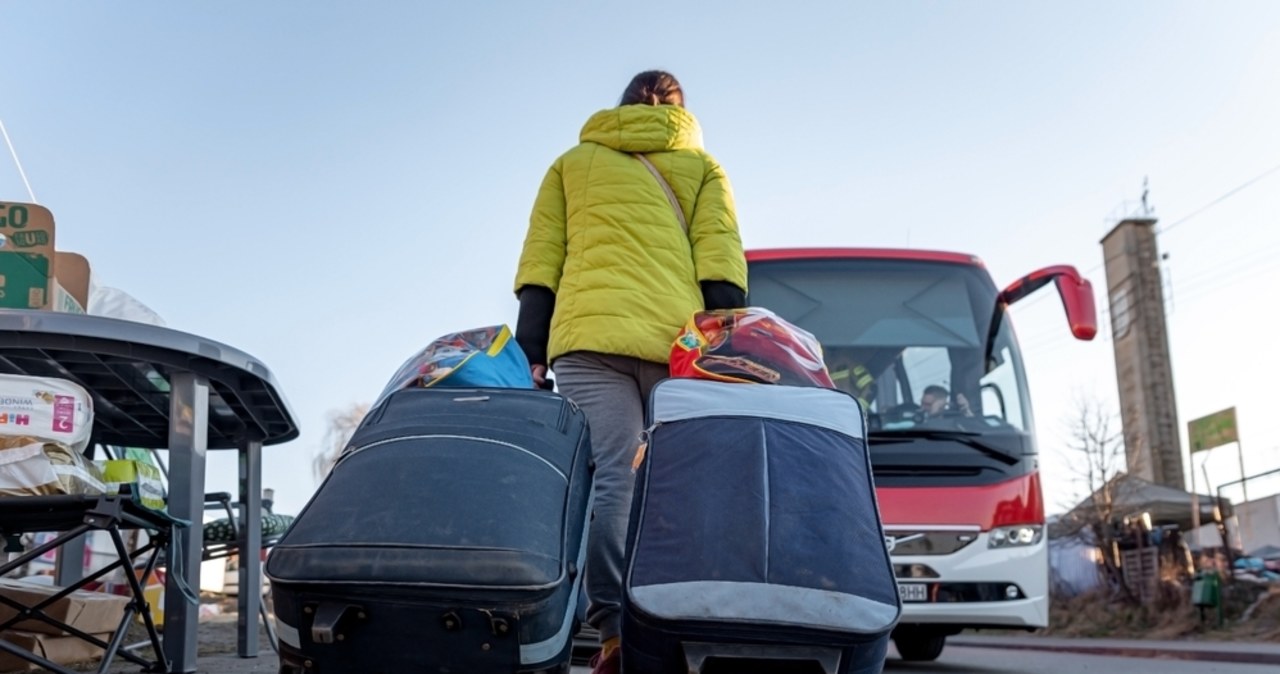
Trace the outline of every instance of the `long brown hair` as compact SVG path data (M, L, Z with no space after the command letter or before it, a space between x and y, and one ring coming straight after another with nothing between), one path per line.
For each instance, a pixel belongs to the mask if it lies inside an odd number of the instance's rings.
M671 105L684 106L684 95L680 84L676 78L668 72L657 70L641 72L633 78L625 90L620 101L620 105Z

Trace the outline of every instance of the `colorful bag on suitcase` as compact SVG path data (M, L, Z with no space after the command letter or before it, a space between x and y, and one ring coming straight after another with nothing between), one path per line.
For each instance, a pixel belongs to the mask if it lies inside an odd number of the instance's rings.
M670 372L673 377L699 378L719 381L775 384L835 388L824 364L821 345L812 334L786 321L767 309L756 307L734 309L701 311L692 316L673 344L670 357Z
M827 674L880 672L890 633L900 616L900 602L880 520L865 439L864 413L855 399L843 392L810 387L751 386L692 379L670 379L657 384L650 399L648 447L637 476L627 548L622 636L623 670L629 674L703 671L731 665L738 671L754 671L750 662L768 659L817 665Z
M583 412L559 394L534 390L413 388L394 392L365 418L335 466L266 562L278 624L282 674L444 672L487 674L568 671L585 549L586 522L592 487L589 436Z
M439 387L458 388L481 387L508 388L535 388L527 358L513 337L508 325L496 325L444 335L407 360L395 374L374 404L374 408L393 391L411 387Z

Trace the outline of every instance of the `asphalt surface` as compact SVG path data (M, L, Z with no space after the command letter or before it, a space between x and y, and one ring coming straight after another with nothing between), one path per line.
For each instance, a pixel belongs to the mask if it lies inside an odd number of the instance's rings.
M931 663L909 663L899 660L895 651L891 650L884 669L885 674L1181 674L1274 674L1277 670L1276 665L1246 664L1151 658L1119 657L1053 652L948 646L939 660ZM200 674L276 674L274 655L266 651L259 659L244 660L231 656L202 656L199 668ZM138 672L138 667L117 665L112 672ZM574 667L573 674L591 674L587 667Z
M1231 674L1250 674L1275 673L1276 665L1248 664L1108 656L1026 650L1016 650L958 647L948 645L939 660L932 663L908 663L897 659L897 652L891 649L884 671L921 674L1003 673L1068 674L1082 673L1099 674L1204 674L1212 673Z
M1078 674L1276 674L1276 665L1247 664L1105 656L1023 650L991 649L948 646L938 661L930 663L910 663L901 661L892 647L884 669L884 673L939 674ZM574 667L573 674L591 674L587 667Z
M1274 657L1280 652L1280 644L1197 644L1193 642L1127 642L1116 640L1060 640L1023 637L1018 639L990 639L991 647L949 644L938 661L927 663L910 663L902 661L891 647L884 669L885 674L1238 674L1273 674L1280 670L1274 659L1268 664L1249 664L1207 659L1227 654L1249 654L1257 660L1263 655ZM241 659L231 655L208 655L200 658L199 674L277 674L276 657L269 651L264 651L258 659ZM1127 652L1129 656L1092 654L1057 650L1069 647ZM138 666L118 662L112 669L112 673L137 672ZM591 674L587 667L573 667L573 674ZM958 637L959 640L975 641L974 637ZM1034 644L1038 650L1026 649Z

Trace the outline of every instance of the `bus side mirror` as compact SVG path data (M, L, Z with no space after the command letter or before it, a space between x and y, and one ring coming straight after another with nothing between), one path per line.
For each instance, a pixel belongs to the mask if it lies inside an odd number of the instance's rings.
M1000 293L1000 300L1007 305L1011 305L1032 294L1052 281L1055 285L1060 295L1072 334L1078 339L1088 341L1096 337L1097 327L1097 320L1094 296L1091 282L1081 276L1073 266L1060 265L1043 268L1024 276L1013 283Z

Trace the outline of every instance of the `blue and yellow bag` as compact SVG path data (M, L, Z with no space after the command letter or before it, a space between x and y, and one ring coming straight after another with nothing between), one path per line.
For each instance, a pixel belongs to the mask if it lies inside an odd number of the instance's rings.
M435 340L401 366L379 397L375 406L391 393L397 390L414 387L485 388L535 388L527 358L515 340L509 327L504 324L448 334Z

